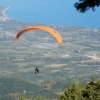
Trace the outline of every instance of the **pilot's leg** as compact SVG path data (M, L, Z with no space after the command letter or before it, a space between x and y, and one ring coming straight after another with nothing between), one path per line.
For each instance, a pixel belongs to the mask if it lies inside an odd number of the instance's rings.
M35 71L35 74L37 74L37 71Z

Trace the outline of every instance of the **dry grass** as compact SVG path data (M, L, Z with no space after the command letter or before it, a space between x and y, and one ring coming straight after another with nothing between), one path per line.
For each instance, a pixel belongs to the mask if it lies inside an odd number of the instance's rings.
M61 68L67 66L69 64L49 64L51 65L46 65L46 67L55 68Z

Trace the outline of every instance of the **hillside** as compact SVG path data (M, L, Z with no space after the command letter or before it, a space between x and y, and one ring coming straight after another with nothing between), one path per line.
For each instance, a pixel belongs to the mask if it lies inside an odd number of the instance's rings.
M23 96L26 97L30 97L34 98L38 96L39 95L43 95L48 97L49 99L52 95L53 98L57 97L57 95L52 93L52 92L47 90L43 90L43 87L30 82L27 82L27 81L14 78L6 78L2 77L1 79L0 77L0 100L19 100L17 99Z

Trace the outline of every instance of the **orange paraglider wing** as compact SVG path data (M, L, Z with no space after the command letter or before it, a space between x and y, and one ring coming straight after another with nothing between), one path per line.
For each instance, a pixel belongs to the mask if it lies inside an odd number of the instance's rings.
M38 29L46 31L52 34L57 40L59 44L62 44L62 38L60 34L55 30L49 27L45 26L32 26L28 27L24 29L19 32L17 32L19 33L15 36L14 41L17 41L20 36L24 33L31 30L37 30Z

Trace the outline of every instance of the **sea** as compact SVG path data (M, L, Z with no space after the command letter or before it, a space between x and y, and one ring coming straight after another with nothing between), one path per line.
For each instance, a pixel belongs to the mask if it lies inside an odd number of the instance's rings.
M100 28L100 7L95 7L96 11L92 11L92 9L89 10L85 13L81 13L74 8L75 1L76 2L78 2L78 0L0 0L0 6L6 6L10 8L5 11L6 16L17 21L26 22L28 22L40 24L56 25L60 25L75 26L83 26L87 27Z

